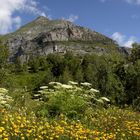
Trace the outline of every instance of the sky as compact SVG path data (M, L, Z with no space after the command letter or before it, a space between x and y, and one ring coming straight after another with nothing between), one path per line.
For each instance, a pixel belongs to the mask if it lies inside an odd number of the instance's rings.
M75 23L75 24L86 27L101 33L117 41L120 46L132 47L133 42L140 42L140 32L139 28L140 24L140 0L0 0L0 34L5 34L16 30L27 23L30 22L39 16L45 16L52 20L55 19L65 19Z

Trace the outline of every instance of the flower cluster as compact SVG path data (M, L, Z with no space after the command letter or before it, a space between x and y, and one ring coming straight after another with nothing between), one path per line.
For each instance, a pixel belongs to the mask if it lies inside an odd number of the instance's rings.
M93 126L92 129L96 129L100 128L100 130L105 132L105 134L110 133L112 133L115 139L134 139L139 140L140 138L140 114L136 112L134 112L128 109L121 109L114 107L110 107L110 108L106 110L104 109L99 110L96 112L96 116L95 113L91 118L92 121L91 126Z
M8 140L12 139L17 140L15 139L23 140L27 139L34 140L59 140L63 139L80 140L105 140L126 139L136 139L136 140L140 138L140 122L128 121L124 122L125 126L124 130L119 129L117 126L112 125L113 129L113 130L105 128L107 129L104 130L96 126L95 122L95 128L90 129L85 125L79 121L75 120L70 120L62 114L54 119L48 120L50 119L44 118L38 118L33 114L35 113L27 114L26 115L26 111L22 110L14 111L11 112L3 109L1 110L0 123L0 139L4 140ZM111 119L113 120L117 121L119 121L114 118ZM96 122L92 117L92 121Z
M90 101L93 105L93 101L91 102L91 100L93 100L97 103L101 103L102 105L108 102L110 102L110 100L108 98L104 97L97 98L96 95L98 92L99 94L99 90L92 88L92 84L86 82L78 84L77 82L69 81L68 84L64 84L57 82L51 82L47 85L49 86L44 86L40 87L40 89L37 94L32 95L35 97L33 97L34 99L45 100L47 98L49 99L50 97L60 94L64 93L69 94L74 97L76 96L80 96L79 97L84 99L85 100L89 103Z
M7 95L8 92L9 91L4 88L0 88L0 107L10 107L10 103L13 101L12 97L11 97Z
M0 138L2 138L4 140L15 139L19 139L23 140L26 139L41 140L46 139L50 140L59 139L86 139L96 139L100 137L101 136L100 132L91 130L84 127L83 126L80 122L76 121L69 121L65 116L61 114L58 118L52 121L49 121L45 119L37 120L37 118L33 114L27 117L26 113L24 112L19 111L14 113L10 113L4 110L0 111L2 112L0 128ZM111 138L111 137L109 134L108 136Z

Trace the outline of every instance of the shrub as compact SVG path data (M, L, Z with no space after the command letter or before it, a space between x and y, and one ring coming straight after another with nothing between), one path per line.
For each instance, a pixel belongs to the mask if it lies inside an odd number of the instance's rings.
M9 96L5 94L9 93L7 92L9 91L4 88L0 88L0 107L10 107L10 103L13 101L12 97Z
M109 99L108 99L104 97L97 97L97 92L99 95L99 91L95 89L93 89L91 84L89 83L83 83L79 84L75 82L71 81L68 81L70 82L66 85L67 84L62 84L58 82L50 82L48 86L42 86L38 92L39 93L34 94L34 99L36 99L44 102L43 108L45 108L47 109L50 116L54 116L59 114L62 113L67 115L68 116L81 116L85 112L88 107L103 106L107 103L105 102L109 102ZM45 112L45 109L44 110Z

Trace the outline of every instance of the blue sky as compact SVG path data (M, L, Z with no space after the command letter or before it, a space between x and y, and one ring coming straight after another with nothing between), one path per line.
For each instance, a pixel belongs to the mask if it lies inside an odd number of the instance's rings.
M47 16L51 19L59 19L64 18L73 22L79 25L84 26L101 33L116 40L117 40L120 45L125 46L131 47L131 44L136 41L140 43L140 33L139 29L140 21L140 0L2 0L0 7L0 33L3 34L10 32L15 30L21 26L31 21L40 15Z

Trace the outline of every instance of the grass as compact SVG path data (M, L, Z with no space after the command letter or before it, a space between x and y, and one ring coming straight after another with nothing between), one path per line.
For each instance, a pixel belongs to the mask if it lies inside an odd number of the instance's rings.
M64 100L59 98L55 99L58 103L51 103L50 106L55 105L56 109L60 106L64 108L56 115L49 115L49 108L45 107L43 111L44 102L40 100L33 100L28 96L31 94L26 91L15 91L16 93L12 97L13 101L8 103L5 99L1 99L10 105L7 107L0 107L0 140L140 140L140 112L134 112L131 108L127 108L121 109L117 107L107 105L106 108L99 106L94 107L88 106L85 111L77 112L77 115L73 117L67 114L70 108L78 104L74 102L70 103L66 100L71 98L67 94L69 89L74 95L74 89L72 91L72 86L65 85L61 84L62 87L66 87L62 90L60 87L60 83L56 82L51 82L50 87L53 84L56 90L52 90L48 89L48 86L42 86L41 89L46 92L48 91L50 92L46 95L50 95L49 100L50 100L52 96L56 97L55 93L60 94L67 95L66 98L65 101L69 106L67 109L66 105L59 103ZM76 95L78 94L80 98L79 99L72 95L74 101L80 102L85 96L81 96L85 93L81 92L80 96L79 92L75 92ZM6 89L1 89L2 94L8 94ZM88 83L83 83L85 88L87 89ZM75 88L75 82L71 82ZM58 83L58 86L54 85ZM80 92L82 90L78 88ZM59 92L58 92L59 88L61 92ZM86 90L85 94L87 94L87 90ZM44 103L49 103L49 101L48 101ZM64 93L61 91L66 91ZM64 90L67 88L67 91ZM47 91L45 90L47 87Z
M138 113L133 112L130 110L119 109L115 107L112 107L108 109L98 110L98 109L93 112L92 112L89 117L89 112L87 116L83 116L83 120L76 120L68 119L65 115L61 114L52 119L44 118L37 118L35 114L32 112L28 114L25 108L21 110L11 110L1 109L0 122L0 139L3 140L8 140L12 139L17 140L42 140L46 139L51 140L86 140L119 140L123 139L132 140L139 140L140 136L140 114Z

